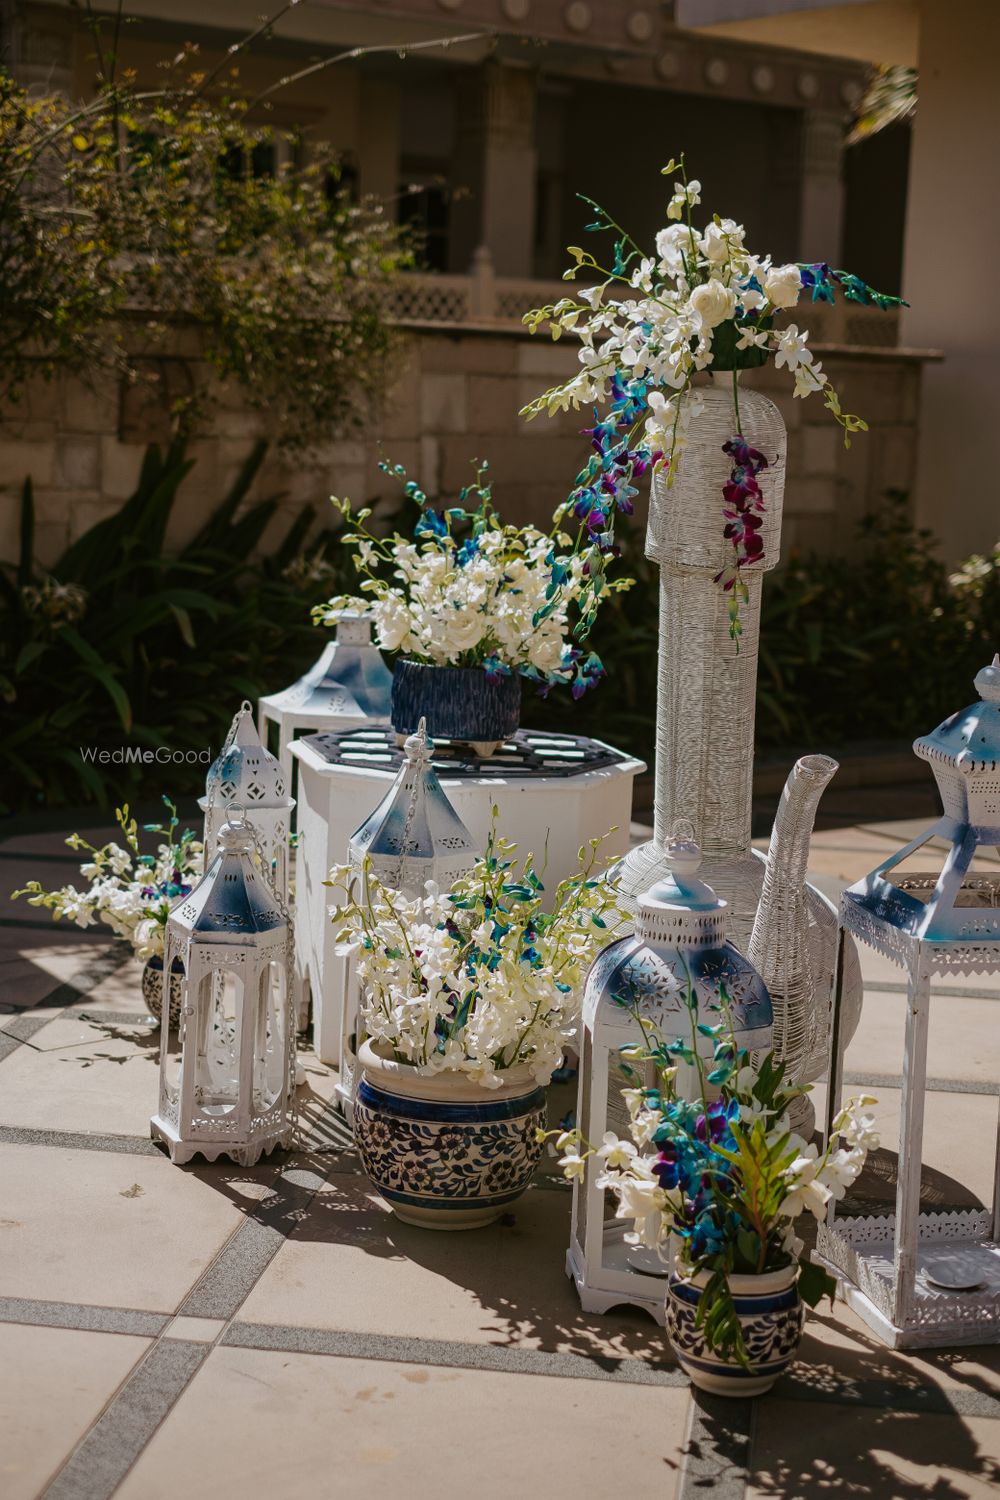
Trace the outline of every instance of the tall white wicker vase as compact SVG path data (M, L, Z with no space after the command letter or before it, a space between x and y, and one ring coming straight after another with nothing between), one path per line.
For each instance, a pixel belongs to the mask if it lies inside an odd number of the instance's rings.
M733 462L722 446L736 434L732 372L712 375L671 486L658 474L652 483L646 553L661 569L654 831L653 839L629 852L619 869L624 906L632 908L637 895L667 874L662 850L680 820L688 820L703 851L702 876L728 903L729 938L746 953L764 882L765 862L751 847L752 775L762 575L778 563L786 458L786 430L778 407L759 391L739 390L739 412L743 436L769 460L758 477L764 502L762 563L742 569L749 596L740 609L742 633L738 644L730 638L726 599L714 578L731 558L731 545L723 536L723 490ZM786 951L799 954L808 945L809 994L794 984L802 1005L820 1014L820 1021L796 1022L792 1030L826 1039L837 936L837 911L820 892L802 883L805 853L789 861L788 874L800 882L796 900L787 903L804 930ZM851 1035L860 1014L861 975L854 945L845 954L845 1022ZM773 901L783 897L784 870L777 868L772 877ZM808 850L812 820L801 822L796 835ZM811 1069L814 1053L808 1058L788 1056L791 1073L802 1063Z

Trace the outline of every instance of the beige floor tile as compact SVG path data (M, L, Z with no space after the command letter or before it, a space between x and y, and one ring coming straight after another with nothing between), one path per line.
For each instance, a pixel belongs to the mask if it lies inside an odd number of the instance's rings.
M555 1377L536 1377L220 1347L215 1349L115 1495L117 1500L166 1500L202 1489L208 1477L214 1495L271 1494L286 1500L334 1500L362 1494L371 1500L454 1500L466 1494L489 1500L544 1494L548 1500L602 1500L628 1490L668 1500L675 1494L679 1449L685 1438L688 1391Z
M90 929L86 934L64 923L43 931L41 940L19 941L18 950L21 957L51 977L54 985L66 982L94 963L96 956L111 949L113 939L107 929Z
M1000 1006L993 1000L939 995L930 1006L927 1075L969 1082L997 1084L1000 1080ZM846 1052L846 1070L899 1076L902 1071L905 1017L908 1003L905 994L867 991L859 1027Z
M995 1497L1000 1483L1000 1425L995 1421L824 1405L815 1406L772 1398L758 1404L753 1449L752 1475L746 1500L778 1496L791 1500L827 1494L866 1497L872 1500L950 1500Z
M962 1390L1000 1399L1000 1346L992 1345L945 1350L899 1351L889 1350L846 1303L839 1299L832 1305L827 1301L808 1313L798 1362L791 1378L798 1382L840 1390L846 1397L856 1393L864 1382L897 1381L903 1390L916 1384L935 1386L945 1391Z
M192 1169L173 1167L165 1157L145 1157L42 1146L0 1145L0 1295L172 1312L259 1197L261 1182L277 1169L246 1171L224 1163Z
M0 1490L5 1500L33 1500L80 1439L150 1343L139 1337L2 1323L0 1327Z
M122 1011L136 1014L147 1011L141 988L142 962L134 958L126 961L122 966L87 993L79 1003L80 1007L93 1011Z
M117 1022L113 1012L101 1013L101 1019L96 1021L84 1018L79 1012L55 1012L55 1018L32 1035L26 1045L35 1051L48 1052L79 1051L82 1055L85 1050L121 1041L126 1041L143 1053L150 1050L152 1027L147 1025L123 1025ZM0 1030L10 1023L0 1019Z
M987 1205L992 1197L998 1101L995 1097L978 1095L929 1093L925 1101L922 1192L925 1208L933 1208L934 1204L972 1206L976 1199ZM899 1132L900 1092L880 1086L869 1091L878 1097L872 1108L881 1138L881 1149L870 1156L860 1186L867 1195L890 1202L894 1200ZM862 1092L849 1087L846 1094Z
M29 1046L21 1046L3 1062L0 1084L0 1123L32 1128L148 1136L150 1119L157 1107L159 1068L159 1033L94 1029L99 1040L64 1050L41 1052ZM79 1023L58 1021L56 1037L73 1035ZM43 1037L48 1027L37 1034Z
M610 1357L637 1357L656 1362L670 1362L661 1330L638 1309L599 1317L584 1313L563 1268L569 1231L570 1195L536 1188L511 1208L514 1222L461 1233L446 1233L405 1225L383 1207L362 1175L336 1176L311 1204L304 1219L270 1265L239 1314L247 1321L504 1345Z

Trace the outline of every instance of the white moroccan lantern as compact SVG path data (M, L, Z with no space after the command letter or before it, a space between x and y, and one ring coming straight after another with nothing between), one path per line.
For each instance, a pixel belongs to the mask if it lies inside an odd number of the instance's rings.
M343 615L335 628L335 636L312 667L289 688L259 699L259 721L264 744L268 742L269 724L277 725L278 753L288 789L293 786L293 763L289 745L304 732L350 727L351 721L389 722L392 674L372 641L370 616L351 613Z
M663 877L637 900L634 935L610 943L593 962L584 993L577 1122L584 1139L598 1143L607 1129L627 1140L630 1120L620 1091L634 1083L623 1071L621 1049L644 1041L638 1017L653 1024L664 1038L692 1041L689 985L697 998L698 1020L712 1026L723 1020L719 1007L722 986L739 1047L767 1051L771 1043L772 1009L767 990L753 966L726 940L727 906L698 876L702 851L690 838L673 837L662 848ZM664 1324L667 1265L653 1251L625 1243L626 1224L607 1216L614 1204L597 1185L603 1163L590 1156L584 1181L574 1183L571 1239L566 1272L574 1279L584 1310L600 1313L623 1303L642 1307ZM678 1088L689 1097L696 1097L697 1082L692 1068L678 1072ZM714 1041L698 1034L699 1053L711 1058Z
M929 1012L933 977L1000 972L1000 878L995 865L975 867L976 855L1000 846L1000 656L975 676L981 699L914 742L915 753L931 764L944 810L939 820L842 894L840 913L842 932L854 935L907 971L907 1000L895 1214L878 1217L831 1216L817 1237L820 1253L842 1276L845 1299L889 1346L903 1348L1000 1341L1000 1132L992 1209L921 1213L920 1194ZM844 985L837 986L831 1041L828 1134L840 1105L846 1037L843 1021ZM936 838L946 844L936 870L903 873L902 864Z
M411 898L423 895L426 881L434 881L445 891L474 865L480 850L443 790L433 765L433 741L427 736L425 720L421 719L416 733L405 739L405 760L385 797L350 839L348 864L362 875L366 867L385 886ZM353 965L345 969L340 1079L336 1090L345 1107L353 1105L360 996Z
M255 832L247 820L232 818L219 829L218 851L197 887L172 910L166 926L164 960L168 975L177 959L183 968L180 1027L177 1033L162 1025L159 1108L151 1123L151 1136L166 1143L172 1162L184 1163L199 1153L211 1161L223 1154L248 1167L276 1145L291 1146L294 1129L295 1042L290 1000L291 928L285 906L255 856Z
M288 779L278 760L265 749L255 727L251 703L245 700L234 719L222 750L210 768L206 780L206 794L198 801L204 816L205 870L214 858L217 836L232 806L241 805L247 809L259 842L262 856L269 866L275 885L283 903L288 899L290 817L295 804L288 792Z

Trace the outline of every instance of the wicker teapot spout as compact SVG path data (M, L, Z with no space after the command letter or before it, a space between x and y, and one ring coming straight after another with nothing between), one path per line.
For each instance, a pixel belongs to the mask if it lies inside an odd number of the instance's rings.
M827 1007L818 1002L816 983L823 976L814 973L808 931L806 870L812 833L820 797L838 768L838 762L825 755L808 755L798 760L786 781L770 838L762 890L746 955L763 977L771 996L774 1015L773 1048L786 1062L790 1078L812 1076L808 1066L814 1052L822 1050L826 1041Z

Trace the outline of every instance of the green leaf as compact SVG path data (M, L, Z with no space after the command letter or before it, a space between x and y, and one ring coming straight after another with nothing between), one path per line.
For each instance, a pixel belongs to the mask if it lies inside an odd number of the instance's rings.
M801 1259L798 1283L799 1292L804 1302L811 1307L816 1307L824 1296L828 1296L833 1303L838 1283L824 1268L807 1259Z

